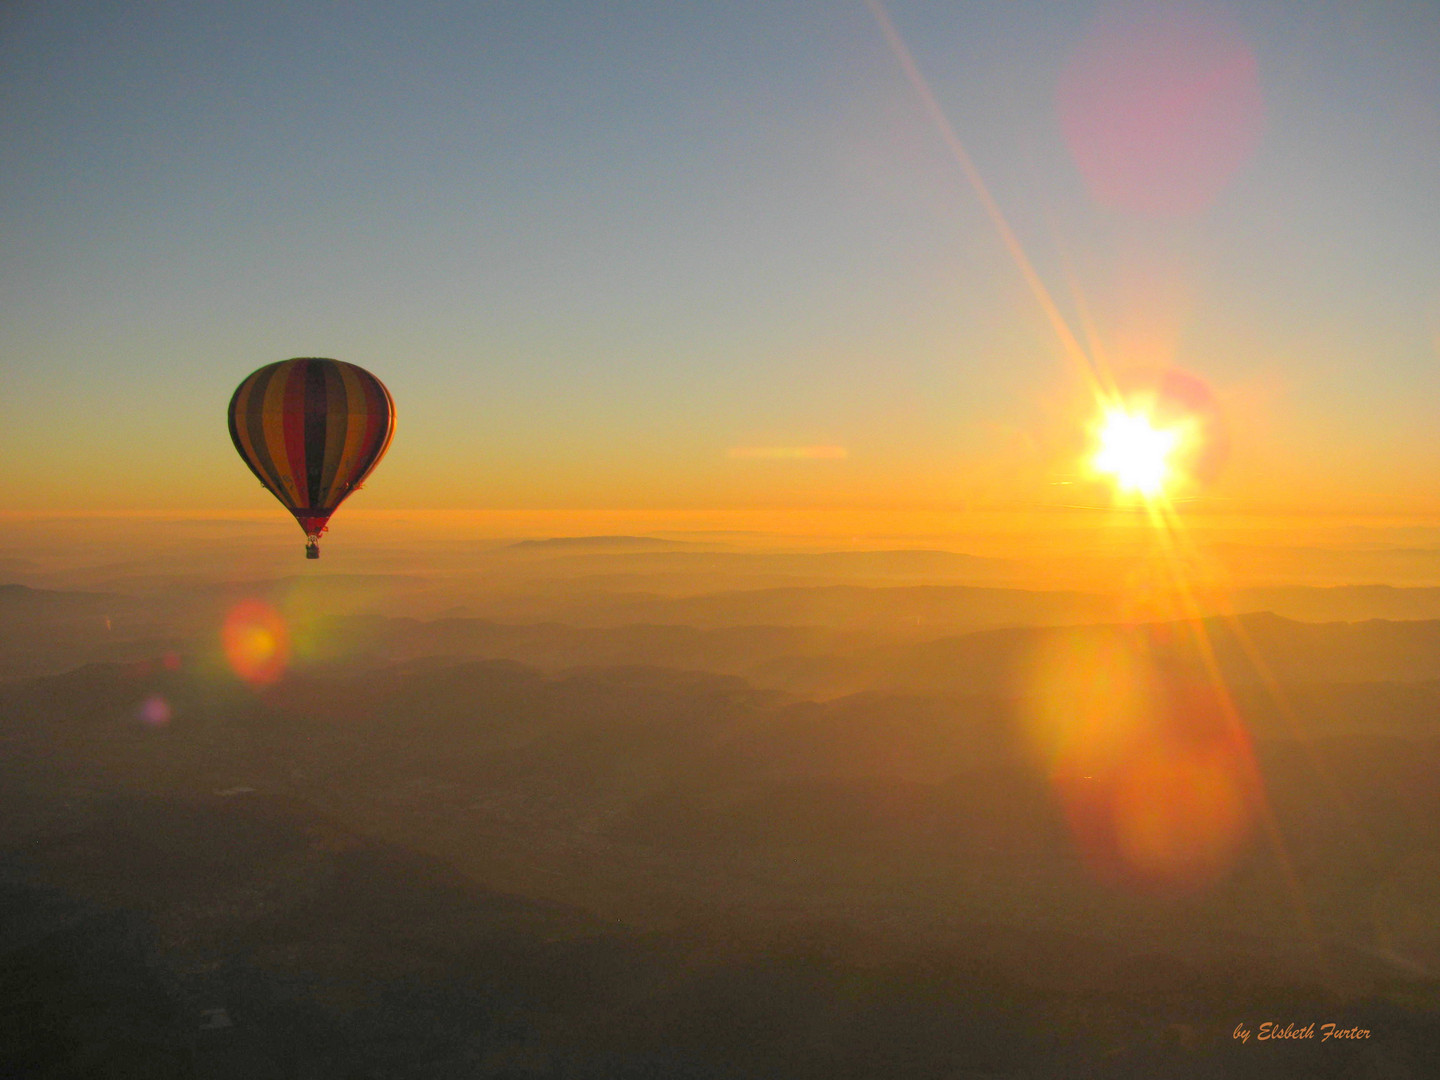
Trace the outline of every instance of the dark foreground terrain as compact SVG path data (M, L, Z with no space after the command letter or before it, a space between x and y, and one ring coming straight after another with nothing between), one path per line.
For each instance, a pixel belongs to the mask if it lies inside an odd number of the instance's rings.
M772 627L708 641L636 627L570 629L340 620L327 626L333 647L263 689L246 686L202 648L155 659L100 663L0 684L0 1075L32 1077L923 1078L996 1077L1424 1077L1440 1075L1440 699L1434 623L1299 624L1260 615L1211 633L1253 743L1268 813L1207 879L1173 888L1106 878L1084 859L1052 785L1021 734L1026 707L1002 676L1034 631L1016 628L914 640L797 639ZM1316 1027L1311 1039L1259 1040L1264 1022ZM656 665L668 646L712 670ZM1324 1023L1370 1035L1322 1041ZM1113 631L1048 629L1078 638Z

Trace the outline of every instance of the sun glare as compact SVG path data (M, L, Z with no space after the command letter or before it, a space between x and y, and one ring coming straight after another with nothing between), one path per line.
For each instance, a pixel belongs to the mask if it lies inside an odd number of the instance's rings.
M1098 432L1099 447L1091 463L1096 471L1112 478L1120 491L1154 497L1162 492L1172 472L1170 458L1180 444L1182 434L1175 428L1156 428L1148 415L1119 408L1111 408L1106 411Z

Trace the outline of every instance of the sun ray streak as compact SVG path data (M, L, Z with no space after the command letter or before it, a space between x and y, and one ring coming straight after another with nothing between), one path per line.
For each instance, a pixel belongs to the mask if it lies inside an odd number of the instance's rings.
M1146 504L1166 552L1171 582L1180 603L1208 678L1222 705L1224 719L1234 734L1249 743L1249 734L1243 719L1230 694L1204 620L1203 610L1192 590L1176 550L1184 533L1177 514L1161 500L1147 500ZM1323 962L1320 939L1303 887L1266 791L1263 778L1252 755L1246 754L1240 758L1245 783L1256 814L1286 886L1296 919L1327 980L1333 982L1333 977Z
M970 184L1058 338L1065 354L1094 390L1100 385L1094 362L1074 333L1025 251L928 83L880 0L867 0L867 5L875 18L889 46L939 132L943 141Z
M1255 810L1286 885L1296 918L1326 980L1333 982L1333 976L1324 962L1320 938L1304 889L1265 789L1263 778L1252 756L1246 754L1241 760L1246 785ZM1213 686L1225 708L1224 718L1236 734L1244 736L1248 744L1248 731L1226 685L1211 641L1202 618L1196 617L1191 621L1198 650Z
M1060 342L1062 350L1102 405L1119 400L1114 385L1110 385L1101 361L1101 346L1068 260L1064 260L1067 282L1076 302L1091 352L1080 342L1017 237L880 0L866 1L885 39L953 157L970 184ZM1157 487L1142 493L1144 509L1161 543L1167 571L1193 633L1206 675L1222 705L1223 718L1233 736L1249 746L1249 733L1228 689L1184 568L1189 547L1183 542L1184 528L1164 492ZM1320 954L1318 936L1303 890L1253 756L1245 753L1242 757L1242 780L1286 884L1298 924L1318 958Z
M1051 236L1061 263L1062 274L1088 348L1095 384L1101 400L1108 402L1119 402L1120 395L1107 358L1107 352L1064 241L1047 208Z
M1297 742L1302 748L1310 765L1325 786L1331 798L1349 827L1358 835L1364 835L1365 831L1353 806L1328 768L1315 750L1311 734L1302 726L1293 706L1278 679L1271 670L1242 622L1233 610L1226 610L1222 614L1271 701L1280 713ZM1360 850L1367 852L1371 849L1367 843Z

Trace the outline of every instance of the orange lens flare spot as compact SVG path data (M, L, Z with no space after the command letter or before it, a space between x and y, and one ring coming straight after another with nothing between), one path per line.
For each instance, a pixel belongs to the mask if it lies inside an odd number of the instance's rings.
M227 615L221 629L222 645L225 657L231 668L239 677L254 686L266 686L278 680L288 665L290 657L290 637L284 618L271 606L259 600L246 600L235 606Z
M1048 769L1072 769L1082 775L1104 770L1139 736L1154 710L1154 691L1143 658L1121 634L1101 629L1061 633L1037 656L1030 673L1029 735L1031 744Z
M1249 833L1254 805L1249 744L1226 691L1211 680L1190 639L1152 626L1084 629L1056 633L1030 672L1029 700L1032 741L1082 858L1097 878L1136 889L1169 891L1198 888L1225 873Z

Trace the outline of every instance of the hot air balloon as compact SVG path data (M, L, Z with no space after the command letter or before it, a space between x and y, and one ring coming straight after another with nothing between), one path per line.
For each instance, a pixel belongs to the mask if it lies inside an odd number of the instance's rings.
M395 405L388 390L375 376L355 365L329 358L296 358L268 364L241 381L229 404L229 430L236 449L259 480L297 520L306 535L306 558L319 558L318 540L339 504L366 480L388 448L395 426Z

